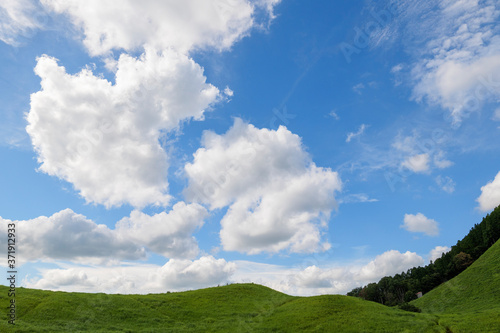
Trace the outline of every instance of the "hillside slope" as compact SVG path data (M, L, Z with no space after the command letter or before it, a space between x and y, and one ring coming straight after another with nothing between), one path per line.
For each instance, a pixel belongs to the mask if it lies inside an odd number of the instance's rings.
M328 295L309 297L298 297L290 296L257 284L236 284L185 292L143 295L116 295L57 292L17 288L16 303L17 318L15 327L7 324L6 315L9 300L7 287L0 286L0 306L3 318L0 322L0 332L200 332L423 332L500 332L500 240L462 273L412 303L422 309L423 313L407 312L350 296Z
M411 303L428 313L440 314L446 324L457 331L465 331L500 332L500 241L496 241L486 252L461 274L432 290L421 298Z
M17 318L15 329L4 320L0 321L1 332L198 332L322 332L329 331L352 332L366 331L375 332L446 332L445 328L437 324L437 317L430 314L412 313L351 297L330 295L313 297L295 297L286 295L265 287L253 284L236 284L227 286L175 293L140 295L114 295L56 292L17 288ZM6 287L0 287L0 305L5 319L8 299Z

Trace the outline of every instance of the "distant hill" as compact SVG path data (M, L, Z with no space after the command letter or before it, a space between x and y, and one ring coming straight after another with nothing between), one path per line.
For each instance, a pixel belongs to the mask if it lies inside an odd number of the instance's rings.
M500 241L497 241L478 259L462 273L432 290L421 298L416 300L411 303L428 313L438 314L442 317L442 321L454 331L473 332L500 332Z
M348 296L330 295L311 297L293 297L256 284L235 284L226 286L176 293L141 295L116 295L57 292L18 288L17 303L17 318L15 329L4 319L0 321L0 332L198 332L396 332L446 332L446 328L439 325L436 315L408 312ZM6 287L0 287L0 306L5 315L8 300Z

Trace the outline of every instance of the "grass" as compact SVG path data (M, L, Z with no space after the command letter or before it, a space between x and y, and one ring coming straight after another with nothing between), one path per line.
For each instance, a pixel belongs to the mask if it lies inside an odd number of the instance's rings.
M434 289L419 299L411 302L425 313L430 313L438 315L441 323L454 332L500 332L500 241L498 241L468 268L456 277Z
M500 242L498 242L465 271L458 276L411 303L422 309L422 313L409 312L348 296L328 295L309 297L298 297L290 296L256 284L236 284L187 292L141 295L117 295L57 292L20 288L16 289L17 318L15 327L7 323L8 288L0 285L0 304L3 320L0 320L0 332L447 332L500 332Z
M350 332L368 331L373 332L445 332L444 328L438 325L436 316L428 314L415 314L350 297L333 295L310 297L295 297L283 294L263 286L252 284L235 284L228 286L176 293L141 295L118 295L54 292L21 288L17 289L17 317L15 329L4 320L0 321L0 332L257 332L323 332L327 331ZM0 306L4 309L8 306L7 287L0 287Z

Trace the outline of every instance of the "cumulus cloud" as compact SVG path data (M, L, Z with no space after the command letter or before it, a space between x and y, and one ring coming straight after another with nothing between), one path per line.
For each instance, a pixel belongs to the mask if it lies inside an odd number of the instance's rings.
M372 282L376 282L385 276L391 276L424 264L424 259L415 253L408 251L404 253L394 250L390 250L380 255L363 265L357 264L327 268L322 268L313 264L306 267L288 268L280 266L255 263L244 261L236 261L237 268L231 280L237 282L257 282L288 294L304 296L326 294L344 294L356 287L362 286Z
M434 220L428 218L421 213L415 215L411 214L405 214L404 219L404 223L401 227L411 232L417 232L424 233L429 236L437 236L439 233L438 223Z
M192 233L202 225L207 213L203 207L197 204L186 204L179 201L168 213L164 212L151 216L135 211L128 217L118 222L115 229L109 229L106 225L98 224L79 214L74 213L71 209L66 209L48 217L42 216L31 220L19 221L14 221L19 232L19 243L23 244L19 249L19 257L23 262L42 260L70 260L74 262L105 263L120 260L131 260L146 259L147 250L171 258L194 258L199 252L196 240L192 237ZM9 223L9 220L0 219L2 222Z
M123 0L118 7L114 0L90 0L83 2L76 0L61 1L55 0L41 0L44 5L57 13L67 14L74 25L80 28L83 32L83 42L91 55L106 55L112 50L122 50L129 51L140 50L145 44L160 50L172 48L184 54L193 49L202 48L214 48L220 50L228 49L237 41L248 34L252 27L259 25L259 21L265 21L273 18L273 8L280 1L274 0L249 1L245 0L217 0L213 1L195 0L184 0L181 6L175 1L164 1L146 0L139 2L131 0Z
M67 15L72 23L82 31L84 44L90 54L103 56L107 68L115 72L115 85L88 69L71 76L54 58L46 56L39 57L35 71L41 79L42 90L32 95L27 129L41 164L40 170L70 182L85 200L110 207L128 204L140 208L151 204L164 206L169 204L167 173L169 164L168 157L159 142L163 135L177 128L184 120L203 120L204 113L219 100L232 96L232 90L227 87L222 95L216 87L206 83L202 68L188 56L190 50L204 48L227 49L261 23L274 17L273 10L278 0L222 0L212 1L194 0L184 1L181 7L174 1L159 2L152 0L139 2L126 0L117 5L112 0L69 1L41 0L45 8L59 14ZM130 52L145 51L138 59L124 53L115 61L112 50ZM11 8L7 13L19 11L14 3L9 0L5 8Z
M425 153L424 154L420 154L411 156L404 161L402 162L402 166L407 168L412 171L416 173L424 173L429 171L429 154Z
M408 251L404 253L394 250L390 250L378 256L369 263L361 268L359 275L361 279L370 280L374 280L379 279L385 276L392 275L403 272L410 268L424 264L423 258L413 252Z
M118 60L115 84L95 75L87 68L74 75L67 73L64 67L58 65L56 59L46 56L39 57L35 72L40 77L42 89L31 96L31 109L27 117L28 125L26 129L37 153L41 171L70 182L88 202L94 202L110 207L127 203L139 208L149 204L167 205L170 200L167 181L168 159L159 142L162 130L171 130L184 120L191 119L202 120L205 111L218 100L219 90L206 82L202 68L188 57L169 51L159 53L149 50L138 59L124 54Z
M208 215L205 208L197 204L186 205L183 201L173 205L172 211L164 212L151 216L138 211L133 211L129 217L124 218L117 223L115 229L118 238L125 239L136 244L141 244L147 247L151 251L162 255L169 258L192 258L197 256L199 251L196 239L190 235L203 225L203 221Z
M431 31L426 30L425 34L426 46L422 48L423 54L419 55L420 61L415 64L412 74L418 83L415 85L413 93L415 99L420 100L425 99L431 103L437 104L450 111L454 121L458 123L472 111L478 111L484 102L500 97L500 44L498 20L500 13L497 3L493 0L484 1L443 1L424 16L424 21L419 20L418 24L437 27ZM427 7L426 3L421 7Z
M481 194L476 200L479 204L479 209L484 212L489 211L500 205L500 171L496 176L493 181L488 182L485 186L481 187Z
M18 233L19 243L23 244L19 249L19 259L23 261L50 260L55 259L80 261L84 260L99 259L103 260L110 259L126 259L130 260L145 259L145 249L122 239L117 238L113 231L104 225L96 223L79 214L74 213L71 209L66 209L48 217L42 216L34 219L23 221L14 221ZM11 221L2 219L2 222L8 223Z
M104 267L75 267L51 269L40 269L41 276L23 281L23 285L29 288L69 291L117 293L130 294L163 293L169 291L179 291L209 287L225 283L234 271L235 265L222 259L216 259L211 256L205 256L193 261L189 260L170 259L164 266L150 265L139 265L129 266L125 265Z
M120 238L129 240L137 244L143 244L151 251L170 258L177 258L181 257L188 258L194 258L198 253L198 247L195 238L190 235L203 225L203 219L207 216L207 212L202 206L195 204L187 205L182 202L176 204L170 212L164 212L151 216L138 211L133 211L130 216L122 219L116 225L116 232Z
M436 246L435 248L431 250L428 257L429 259L429 261L434 261L439 258L441 258L442 254L449 252L452 249L446 246Z
M213 209L229 206L228 210L221 222L222 228L220 234L222 245L225 250L244 252L252 254L263 252L276 252L287 249L292 252L312 252L328 248L329 244L323 240L323 230L327 227L330 211L336 207L334 192L341 190L341 182L336 172L316 166L305 151L300 138L281 126L277 130L259 129L237 118L232 128L223 136L210 131L204 133L202 141L203 148L198 149L194 155L194 161L185 165L185 172L189 181L185 194L188 199L207 204Z
M290 267L246 261L229 262L209 256L204 256L196 260L188 260L172 259L162 266L150 264L119 265L88 267L60 264L61 268L52 269L39 269L40 275L23 281L23 286L31 288L70 291L121 293L125 294L136 293L156 293L170 291L177 291L208 287L226 283L258 283L289 294L305 296L324 294L344 294L356 287L377 281L384 276L393 275L424 264L424 259L415 253L408 251L404 253L392 250L377 256L364 264L356 264L322 268L315 265L300 267Z

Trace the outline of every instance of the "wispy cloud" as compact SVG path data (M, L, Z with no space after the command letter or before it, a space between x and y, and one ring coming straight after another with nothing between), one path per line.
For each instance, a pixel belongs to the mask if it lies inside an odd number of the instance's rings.
M340 120L340 118L336 112L336 110L332 110L328 115L336 120Z
M449 176L443 177L439 175L440 176L437 176L435 180L437 185L444 191L448 193L452 193L455 191L455 187L456 185L452 178L448 177Z
M352 87L352 89L353 91L360 95L362 94L362 90L366 87L365 86L363 83L359 83Z
M351 141L351 140L357 137L362 135L367 127L368 127L368 125L362 124L359 128L357 132L351 132L347 134L346 143L352 142Z
M490 100L497 100L500 96L500 47L499 26L500 8L496 0L474 1L447 1L437 2L431 1L419 1L406 5L394 28L398 30L405 39L411 42L414 61L410 66L410 73L414 83L413 92L413 99L437 105L450 112L453 121L458 124L472 112L479 111L482 105ZM431 25L433 29L416 28ZM416 48L415 43L421 46Z
M352 194L343 196L338 199L339 203L359 203L374 202L378 202L379 200L378 199L370 198L367 194L363 193L358 193L360 194Z

